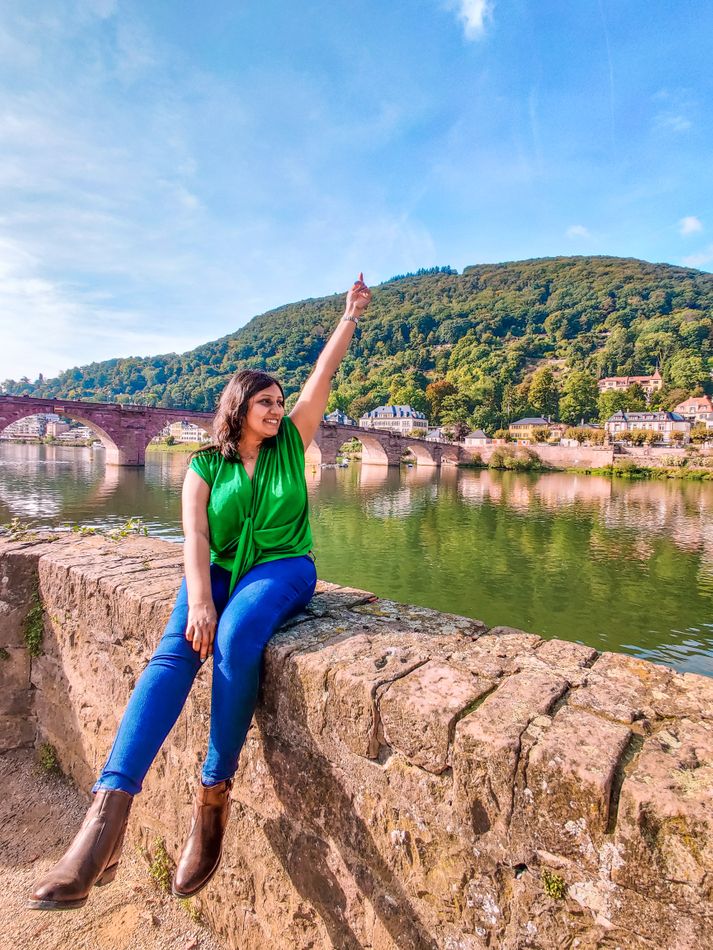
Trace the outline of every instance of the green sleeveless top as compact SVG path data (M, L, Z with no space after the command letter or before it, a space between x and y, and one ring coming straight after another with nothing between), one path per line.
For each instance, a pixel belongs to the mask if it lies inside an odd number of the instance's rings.
M304 449L298 429L289 417L284 416L275 437L262 444L251 481L241 461L227 461L218 451L206 451L195 456L189 465L211 488L207 510L210 536L211 561L231 572L230 594L239 579L256 564L278 559L309 554L312 544L304 466Z

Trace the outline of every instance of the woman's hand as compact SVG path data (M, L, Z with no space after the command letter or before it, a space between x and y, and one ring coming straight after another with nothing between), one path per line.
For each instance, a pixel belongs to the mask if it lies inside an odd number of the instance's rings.
M196 652L200 651L200 658L202 662L213 653L213 644L217 623L217 615L213 600L189 604L188 618L185 635L186 639L192 643L192 647Z
M371 292L364 282L363 277L363 273L360 273L358 278L347 293L345 315L350 316L361 317L371 301Z

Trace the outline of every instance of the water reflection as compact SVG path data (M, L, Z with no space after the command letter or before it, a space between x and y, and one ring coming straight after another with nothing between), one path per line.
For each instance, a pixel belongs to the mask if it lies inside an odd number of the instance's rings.
M478 617L491 624L507 624L543 634L586 642L600 649L618 649L713 675L713 484L659 481L631 482L563 473L525 474L420 467L393 469L353 464L341 470L306 466L319 571L325 579L371 589L384 596ZM4 445L0 446L0 522L16 517L50 526L68 522L117 525L141 515L154 535L180 540L180 492L188 457L174 452L149 455L145 469L106 468L102 452L56 446Z

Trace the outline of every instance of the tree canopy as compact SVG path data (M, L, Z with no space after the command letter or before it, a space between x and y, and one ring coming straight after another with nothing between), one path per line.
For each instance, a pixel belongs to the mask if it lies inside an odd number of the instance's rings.
M713 392L713 276L688 268L610 257L569 257L466 267L461 275L449 267L425 269L413 275L400 275L373 289L373 302L335 379L330 408L340 407L354 417L384 402L407 402L429 413L430 422L494 430L525 414L558 416L571 423L602 416L616 400L599 399L595 382L601 376L650 374L659 366L666 387L651 403L663 407L678 393ZM256 317L233 333L183 354L108 360L66 370L54 379L6 380L2 387L7 392L40 396L137 403L211 411L230 376L241 367L263 368L279 377L289 397L299 391L343 308L344 298L336 295L289 304ZM633 408L641 397L632 391L624 408Z

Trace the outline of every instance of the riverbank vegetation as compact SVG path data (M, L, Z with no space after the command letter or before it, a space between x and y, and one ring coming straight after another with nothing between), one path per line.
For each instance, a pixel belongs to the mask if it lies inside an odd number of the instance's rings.
M526 446L519 446L515 447L507 445L495 449L490 456L487 468L521 472L528 471L539 471L546 468L537 454Z
M208 443L188 442L177 442L169 443L165 440L160 442L150 442L145 449L147 453L159 452L164 453L187 454L196 451Z
M629 459L618 460L613 464L600 467L586 468L567 467L566 471L573 473L597 475L628 479L676 479L700 481L713 480L713 468L687 466L678 464L678 460L672 460L675 464L663 465L659 467L642 465L638 462Z
M595 380L606 375L651 374L659 366L665 387L653 396L650 408L670 409L692 392L712 391L713 347L713 276L688 268L610 257L571 257L467 267L460 275L448 267L397 277L374 288L373 302L337 375L328 409L342 408L354 418L382 403L407 403L428 414L430 423L483 429L491 432L524 415L553 416L570 425L607 417L617 410L645 408L642 387L599 394ZM286 387L289 409L340 313L344 297L335 295L287 305L257 317L236 332L180 355L119 359L73 368L50 380L6 380L3 391L32 395L211 410L230 375L240 367L260 367L276 374Z

